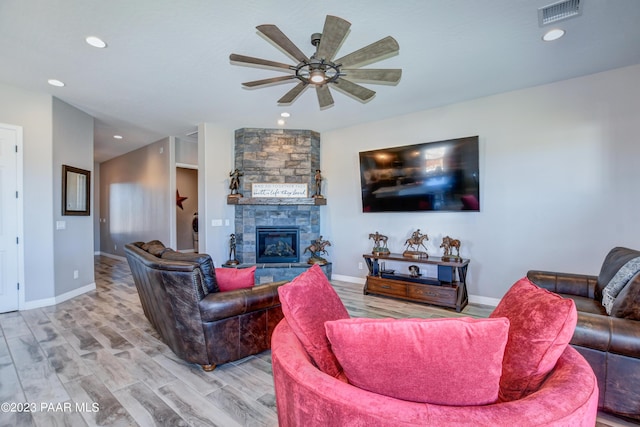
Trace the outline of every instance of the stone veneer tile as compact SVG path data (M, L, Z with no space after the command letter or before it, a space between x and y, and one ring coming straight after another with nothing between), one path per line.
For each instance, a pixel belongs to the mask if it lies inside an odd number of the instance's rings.
M241 193L250 196L251 184L260 182L283 183L307 183L311 196L315 187L314 177L316 169L320 169L320 134L314 131L304 130L266 129L245 128L235 131L235 167L243 172ZM320 225L320 206L235 205L236 256L242 263L255 263L255 226L283 226L294 225L300 227L300 240L301 250L310 244L312 240L319 237Z

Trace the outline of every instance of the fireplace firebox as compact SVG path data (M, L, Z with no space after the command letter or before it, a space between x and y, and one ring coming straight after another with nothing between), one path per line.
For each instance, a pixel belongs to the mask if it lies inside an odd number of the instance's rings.
M299 260L299 227L267 226L258 226L256 229L256 263L297 263Z

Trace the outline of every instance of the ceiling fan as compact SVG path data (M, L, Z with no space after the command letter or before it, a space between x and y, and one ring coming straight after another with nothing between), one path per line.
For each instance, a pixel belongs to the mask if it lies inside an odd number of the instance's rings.
M351 24L347 21L335 16L327 15L322 33L314 33L311 37L311 44L316 47L316 52L308 58L276 25L260 25L256 27L259 32L274 43L298 64L292 65L236 54L230 54L230 61L239 65L256 66L288 72L288 75L242 83L243 87L253 88L293 81L299 83L278 100L278 104L291 104L309 86L315 87L321 110L331 106L335 103L328 86L331 86L363 102L370 100L376 92L353 82L355 81L376 84L397 84L401 77L402 69L369 69L361 67L387 58L399 52L399 45L393 37L389 36L340 58L333 59L347 35Z

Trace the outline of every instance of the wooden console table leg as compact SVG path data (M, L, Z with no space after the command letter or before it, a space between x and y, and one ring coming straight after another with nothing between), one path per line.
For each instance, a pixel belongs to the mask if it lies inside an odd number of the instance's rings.
M468 303L468 294L466 284L467 265L456 269L458 270L459 282L461 287L456 305L456 312L461 312Z

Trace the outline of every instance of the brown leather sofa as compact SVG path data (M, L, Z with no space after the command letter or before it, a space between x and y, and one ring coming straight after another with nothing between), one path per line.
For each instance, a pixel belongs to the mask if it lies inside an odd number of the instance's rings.
M580 275L532 270L527 273L527 277L537 285L574 300L578 311L578 322L571 343L590 363L598 379L600 392L599 407L605 411L640 421L640 273L635 274L615 299L609 315L601 303L603 290L623 265L640 255L640 251L620 247L616 247L609 252L604 261L598 276Z
M218 365L270 349L272 331L283 317L277 289L284 281L258 285L251 288L220 292L217 285L213 263L209 255L179 253L167 248L158 240L146 243L138 242L124 246L126 255L140 299L143 310L147 318L173 352L183 360L201 365L204 370L211 371Z

